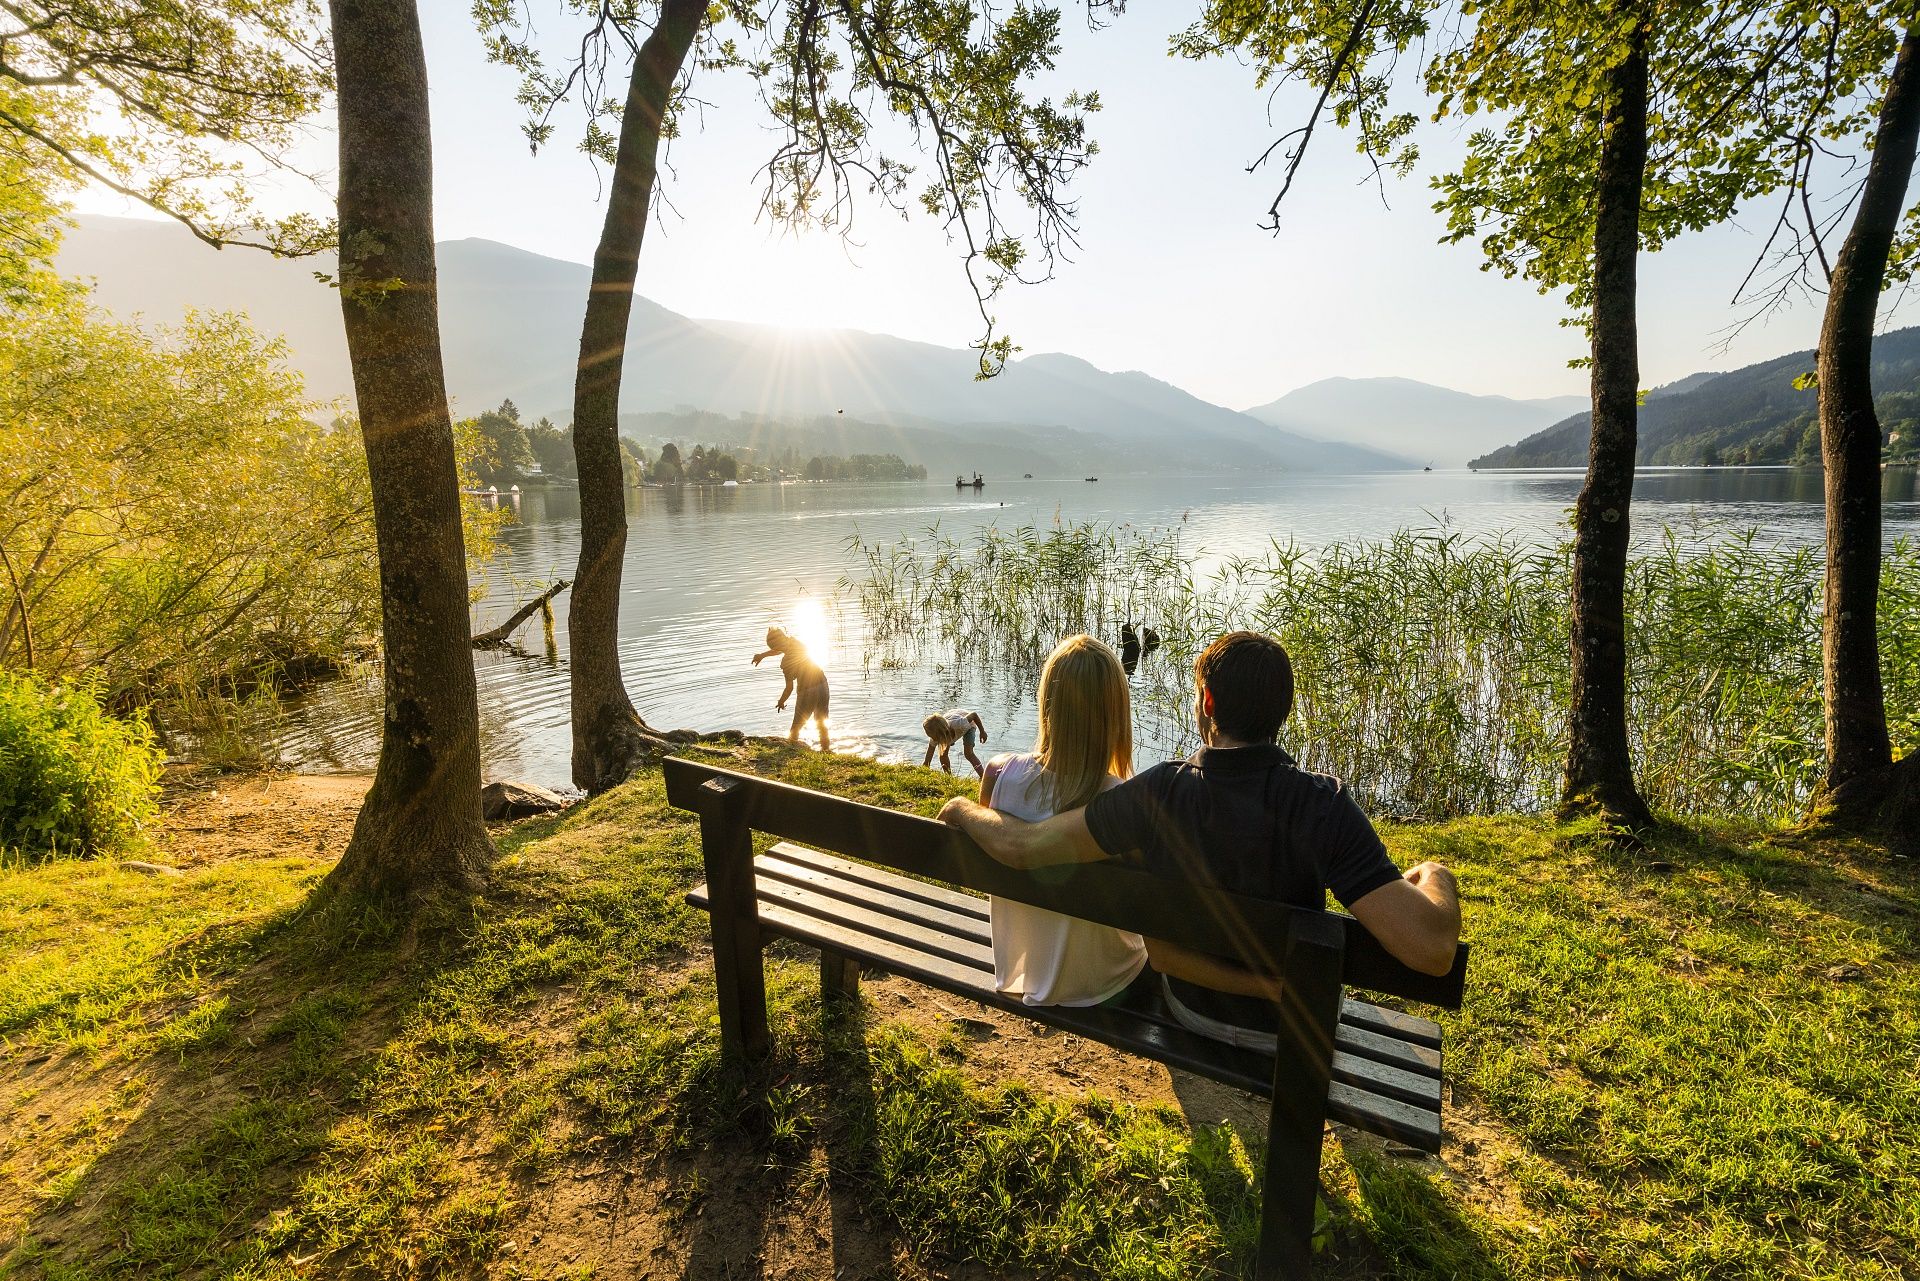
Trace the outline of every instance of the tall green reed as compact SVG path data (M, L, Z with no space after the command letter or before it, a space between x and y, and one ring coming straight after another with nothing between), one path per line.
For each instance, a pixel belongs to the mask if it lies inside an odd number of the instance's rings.
M1136 736L1143 750L1178 754L1192 748L1190 660L1219 633L1244 626L1280 637L1296 662L1296 706L1282 739L1307 767L1341 776L1377 811L1434 816L1543 809L1556 798L1566 738L1571 550L1448 531L1402 531L1383 539L1310 550L1279 542L1202 574L1176 533L1082 524L1045 530L985 531L964 542L937 532L896 544L851 543L862 569L845 582L859 597L883 662L936 648L955 664L1029 681L1060 636L1083 630L1114 640L1124 618L1153 624L1167 651L1143 664L1135 680ZM1764 543L1752 532L1701 545L1669 533L1633 557L1627 574L1630 734L1642 788L1654 807L1680 815L1741 814L1782 821L1804 812L1824 765L1820 670L1821 562L1815 550ZM1897 742L1912 743L1920 723L1920 553L1902 542L1887 557L1880 624L1888 704Z

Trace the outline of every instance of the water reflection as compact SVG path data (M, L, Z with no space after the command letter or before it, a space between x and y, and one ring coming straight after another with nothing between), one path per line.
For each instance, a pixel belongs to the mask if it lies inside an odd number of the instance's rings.
M1541 545L1562 541L1582 477L1575 470L1480 474L1458 471L1361 476L1271 475L1215 477L990 482L979 494L936 483L742 485L735 488L635 489L625 497L630 526L622 593L620 655L635 702L655 725L786 735L791 713L775 713L764 675L747 662L770 626L815 629L808 648L830 675L835 749L917 761L924 715L956 705L972 706L996 724L995 746L1024 747L1035 730L1029 682L954 669L935 659L886 658L871 652L858 606L840 580L851 568L846 538L893 541L936 527L946 534L1087 520L1180 531L1181 546L1209 570L1229 555L1259 552L1273 540L1308 548L1381 536L1397 528L1448 528L1469 535L1503 532ZM1717 541L1736 529L1756 528L1763 542L1817 545L1822 536L1821 473L1787 468L1713 469L1644 470L1635 484L1634 539L1645 547L1670 530L1687 546ZM475 653L489 773L563 785L569 777L567 668L535 655ZM529 488L521 496L518 521L504 529L473 627L492 627L556 578L574 576L580 501L574 487ZM317 768L369 768L378 746L379 682L354 679L315 694L297 709L286 751ZM1920 474L1902 467L1883 474L1887 538L1920 530ZM566 596L555 603L558 652L566 654ZM1118 615L1101 634L1118 645Z

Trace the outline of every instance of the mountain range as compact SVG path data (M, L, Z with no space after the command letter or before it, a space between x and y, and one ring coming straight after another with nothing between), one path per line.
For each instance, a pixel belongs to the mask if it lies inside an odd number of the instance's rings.
M998 378L976 381L973 352L857 331L796 331L744 323L694 320L638 296L634 300L622 392L623 430L645 432L667 414L684 420L696 411L731 417L724 444L802 437L834 452L893 452L940 473L975 468L1057 474L1243 470L1368 471L1457 464L1484 448L1546 425L1581 403L1575 396L1530 402L1467 394L1403 379L1326 379L1244 414L1216 405L1142 372L1107 372L1072 354L1039 354L1012 361ZM59 261L64 273L94 280L96 301L116 315L169 323L188 308L245 311L261 331L286 338L291 363L317 400L351 399L351 379L335 296L314 274L332 271L331 260L285 261L247 250L211 251L171 223L85 216L67 239ZM459 413L475 414L511 397L527 417L567 422L589 268L483 239L439 244L442 333L449 387Z
M1530 400L1464 393L1403 378L1354 379L1333 377L1301 387L1274 401L1245 410L1246 414L1281 428L1317 438L1337 438L1391 452L1406 453L1427 465L1452 467L1587 408L1587 397L1572 395Z
M1037 355L1011 362L998 378L977 381L972 351L846 330L797 332L765 326L693 320L637 295L633 307L622 392L622 415L701 409L761 421L846 416L897 434L870 444L936 469L977 467L1073 474L1089 469L1119 472L1247 470L1361 471L1404 469L1417 464L1392 452L1292 432L1201 399L1141 372L1109 373L1071 355ZM154 221L87 217L68 236L59 261L64 274L95 280L95 301L118 316L167 323L189 308L245 311L262 332L286 336L291 362L318 400L350 397L351 381L335 296L314 274L333 270L331 260L284 261L248 250L208 251L179 227ZM470 239L439 244L442 337L449 388L458 412L471 415L511 397L526 416L567 421L590 268L488 241Z
M1817 391L1794 386L1795 380L1815 368L1815 352L1806 349L1724 373L1700 372L1649 392L1639 412L1636 462L1642 465L1700 465L1813 464L1818 462ZM1908 455L1920 428L1920 326L1879 334L1873 345L1873 386L1889 457ZM1591 428L1590 415L1583 410L1523 439L1470 461L1477 468L1584 467Z

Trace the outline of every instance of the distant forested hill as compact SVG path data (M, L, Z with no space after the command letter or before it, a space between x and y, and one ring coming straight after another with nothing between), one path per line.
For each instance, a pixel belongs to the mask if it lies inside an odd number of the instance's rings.
M1817 464L1819 457L1815 390L1795 390L1794 379L1814 370L1815 352L1802 351L1719 375L1693 375L1647 398L1640 411L1638 462L1645 465ZM1874 382L1888 458L1912 458L1920 449L1920 326L1883 334L1875 340ZM1471 461L1475 468L1578 467L1585 464L1591 420L1583 411L1518 442Z

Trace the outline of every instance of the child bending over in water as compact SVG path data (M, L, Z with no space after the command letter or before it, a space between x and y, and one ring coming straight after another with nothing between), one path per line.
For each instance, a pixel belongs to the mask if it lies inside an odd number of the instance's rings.
M757 667L765 658L781 654L781 670L786 683L774 710L783 711L791 694L798 693L788 741L797 743L803 726L810 718L816 722L821 751L830 750L827 724L829 708L829 685L824 671L809 655L804 645L797 638L777 627L769 629L766 635L767 649L753 656L752 663Z
M1036 822L1082 806L1132 774L1129 688L1120 660L1108 646L1085 634L1065 639L1046 660L1038 691L1039 734L1032 753L997 757L988 764L981 783L980 803L1016 818ZM1148 959L1142 936L1014 901L992 898L989 909L997 991L1020 995L1027 1005L1093 1006L1115 997L1140 974Z
M959 709L929 716L923 723L923 729L930 740L922 768L930 766L936 751L945 772L952 773L949 756L952 744L961 742L963 754L979 775L984 773L984 768L974 750L976 739L983 744L988 739L984 724L976 712Z

